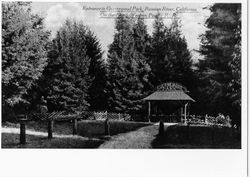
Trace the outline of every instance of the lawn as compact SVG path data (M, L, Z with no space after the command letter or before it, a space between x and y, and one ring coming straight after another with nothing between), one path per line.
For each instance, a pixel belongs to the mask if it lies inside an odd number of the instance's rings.
M105 133L105 131L104 120L83 120L79 122L78 123L78 134L85 137L102 137ZM110 134L111 136L116 135L122 133L133 131L138 129L139 128L146 126L152 125L152 123L145 122L141 122L125 121L124 121L113 120L109 121L109 126Z
M20 129L19 130L20 125L16 123L11 123L7 122L2 124L2 148L96 148L105 141L103 139L84 137L76 135L72 135L72 123L68 122L55 122L54 125L53 139L48 139L47 128L47 122L41 121L31 121L26 124L26 145L20 145L19 135Z
M54 133L67 135L71 135L73 131L72 128L72 123L67 121L57 121L55 122L54 123ZM48 124L46 121L28 121L26 124L26 129L29 130L41 132L47 132ZM10 122L6 122L2 123L2 125L3 129L4 127L15 128L19 128L20 126L20 124L15 122L14 123Z
M154 125L141 128L139 130L113 136L110 140L105 142L101 144L99 148L107 148L130 149L145 148L149 149L154 148L158 149L162 148L167 149L203 149L214 149L212 148L221 149L240 149L241 147L240 132L234 129L223 127L212 127L206 126L192 125L188 128L186 125L178 124L177 125L165 124L164 129L164 135L159 137L158 132L159 125Z
M2 148L96 148L101 144L105 141L104 140L93 138L89 138L77 136L73 136L71 137L67 136L63 137L64 136L58 137L54 137L53 139L49 140L46 136L32 135L26 135L26 139L27 143L24 145L20 145L19 142L19 134L11 133L2 133Z
M163 137L157 136L151 144L156 148L187 148L192 149L192 148L219 149L241 149L241 134L239 130L232 128L215 126L215 127L200 125L191 125L190 127L180 124L178 125L172 126L165 130Z
M73 124L71 122L61 121L55 121L54 124L53 139L48 140L47 128L48 124L44 121L30 121L26 123L26 145L20 145L19 141L20 124L16 123L12 123L8 122L2 123L2 148L98 148L100 144L110 139L110 137L105 135L104 126L104 120L84 120L78 122L78 135L72 135L72 129ZM140 127L150 125L149 123L126 122L118 121L110 121L110 134L113 135L120 133L138 129Z
M237 149L241 148L240 132L238 130L231 128L214 127L195 125L188 126L180 124L172 125L174 124L165 123L163 136L159 136L158 132L159 124L132 122L110 121L110 136L105 136L104 120L92 120L90 121L85 120L78 122L78 135L72 135L72 122L55 122L54 127L53 139L49 140L47 137L47 122L36 122L32 121L27 123L27 128L26 132L27 136L27 145L19 145L19 124L13 123L4 123L2 126L2 148L90 148L133 149L155 149L163 148L168 149L173 148L180 149L184 148L189 149L197 149L205 148L210 149L214 148L233 149Z

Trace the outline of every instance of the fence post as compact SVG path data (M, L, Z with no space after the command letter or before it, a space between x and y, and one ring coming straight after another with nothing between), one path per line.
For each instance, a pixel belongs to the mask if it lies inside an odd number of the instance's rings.
M73 135L76 135L77 133L77 119L73 119Z
M108 117L108 114L106 110L105 112L105 119L109 118Z
M162 120L162 118L159 123L159 136L164 136L164 124Z
M208 123L207 118L208 120L208 115L206 113L205 118L205 122L206 126Z
M27 119L28 118L23 115L21 115L20 118L21 118L20 121L20 144L26 144L26 129L25 122Z
M48 120L48 138L51 139L53 138L53 125L54 123L52 119Z
M104 122L105 130L105 135L111 136L110 135L110 127L108 117L107 120L106 118Z

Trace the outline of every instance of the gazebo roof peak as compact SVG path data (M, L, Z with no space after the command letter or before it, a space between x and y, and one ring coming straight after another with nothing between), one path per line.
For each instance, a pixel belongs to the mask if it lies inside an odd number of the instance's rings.
M193 99L183 91L181 90L173 90L169 91L157 91L153 93L145 98L144 99L144 100L149 101L161 101L159 100L164 101L191 101L195 102L195 100Z
M174 82L166 82L168 83L164 83L158 86L157 85L156 91L161 91L165 92L170 91L168 92L173 91L179 91L188 92L187 88L184 86L178 83Z
M194 98L193 100L188 94L187 96L188 91L186 87L180 84L173 82L167 82L169 83L165 83L158 86L156 91L150 95L145 98L144 99L144 100L151 101L155 101L159 100L166 101L191 101L195 102Z
M154 92L181 92L188 93L190 91L177 90L157 90Z

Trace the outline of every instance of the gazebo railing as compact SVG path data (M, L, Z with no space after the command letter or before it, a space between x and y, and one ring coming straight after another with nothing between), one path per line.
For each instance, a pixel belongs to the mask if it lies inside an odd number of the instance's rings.
M152 114L151 116L150 114L150 119L152 122L156 122L161 120L165 122L181 122L181 117L177 115L160 115Z

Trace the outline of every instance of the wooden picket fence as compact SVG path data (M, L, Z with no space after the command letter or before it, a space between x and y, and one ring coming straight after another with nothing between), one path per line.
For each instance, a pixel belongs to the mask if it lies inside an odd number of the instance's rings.
M54 112L50 113L31 113L27 115L20 115L18 116L18 120L20 124L20 144L26 144L26 123L29 121L45 121L49 124L47 124L48 138L51 139L53 138L53 134L54 124L55 121L71 121L72 123L72 133L73 135L77 134L77 121L80 119L80 115L79 114L69 115L65 114L65 112Z
M132 119L130 115L129 114L121 113L115 113L104 111L101 112L97 112L85 111L74 114L67 114L66 112L60 111L61 112L43 113L32 113L28 115L29 120L58 120L56 121L65 120L71 120L77 118L77 119L96 120L104 120L106 119L124 121L131 121Z
M59 118L60 116L61 118L64 112L60 111L62 112L43 113L32 113L28 114L28 117L26 117L30 120L52 120L52 119L54 120Z
M103 120L107 119L112 120L127 121L128 121L132 120L130 115L129 114L115 113L110 113L106 111L107 112L94 112L93 115L95 120Z
M231 127L232 126L231 124L231 120L228 116L224 117L224 116L219 117L221 116L216 117L205 115L206 116L196 115L191 115L187 117L187 122L191 123L192 124L210 125L215 125L227 127ZM183 119L182 122L184 121Z
M53 134L54 124L55 121L70 121L72 124L72 131L73 135L77 134L77 122L82 119L91 120L104 120L105 134L109 136L109 121L112 120L124 121L128 121L132 120L130 115L128 114L115 113L101 112L93 112L87 111L81 112L74 114L67 114L66 112L60 111L61 112L41 113L31 113L27 115L20 115L18 116L18 120L20 124L20 144L26 144L26 123L29 121L46 121L48 124L47 128L48 132L48 137L49 139L53 138Z

